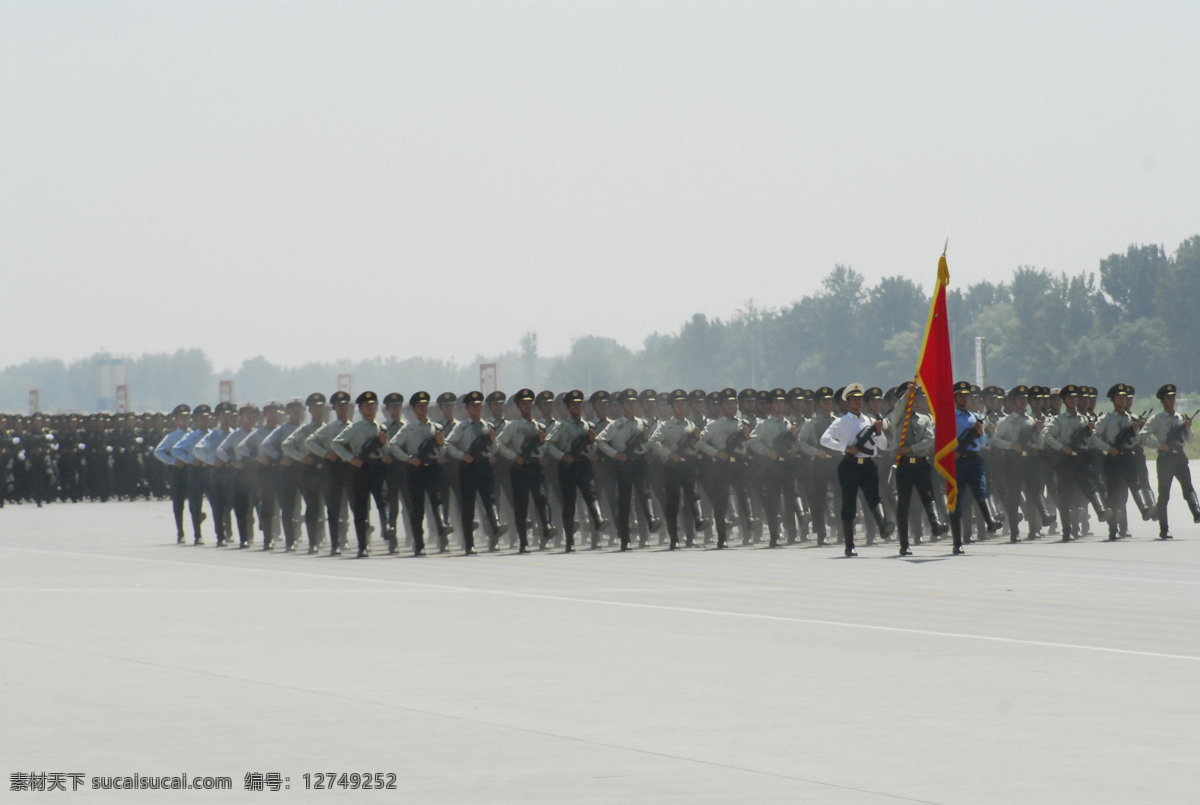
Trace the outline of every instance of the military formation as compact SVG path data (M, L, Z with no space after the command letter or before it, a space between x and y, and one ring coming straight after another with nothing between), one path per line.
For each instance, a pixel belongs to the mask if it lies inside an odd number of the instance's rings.
M957 507L947 511L944 482L934 472L934 427L924 392L906 383L888 390L853 383L841 388L641 391L471 393L359 395L316 393L284 404L177 406L170 414L0 417L0 479L5 503L170 498L179 544L228 546L342 555L353 532L356 556L366 557L379 540L388 553L562 550L755 546L838 545L846 556L856 556L856 539L896 543L901 556L924 543L947 539L956 555L971 541L1007 537L1011 542L1056 537L1066 543L1098 532L1112 541L1128 537L1128 502L1168 540L1167 500L1176 481L1196 523L1200 512L1184 448L1192 438L1191 419L1176 412L1174 384L1157 390L1158 409L1134 415L1134 388L1120 382L1107 390L1112 411L1096 413L1098 389L1084 385L988 387L955 384ZM1151 487L1146 451L1156 457L1157 495Z

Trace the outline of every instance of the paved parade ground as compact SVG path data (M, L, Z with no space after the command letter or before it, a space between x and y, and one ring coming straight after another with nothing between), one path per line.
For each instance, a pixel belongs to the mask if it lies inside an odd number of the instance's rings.
M414 802L1195 803L1200 795L1200 531L1176 499L1172 504L1174 542L1157 542L1155 523L1135 522L1132 540L972 544L966 557L950 557L948 542L918 546L911 560L894 556L894 544L859 548L860 558L844 559L838 546L612 553L343 558L204 547L176 546L169 502L20 506L0 509L0 704L6 800L149 802L387 801ZM92 777L228 776L232 791L92 791ZM394 773L395 792L305 789L304 774ZM75 793L12 792L24 774L84 774Z

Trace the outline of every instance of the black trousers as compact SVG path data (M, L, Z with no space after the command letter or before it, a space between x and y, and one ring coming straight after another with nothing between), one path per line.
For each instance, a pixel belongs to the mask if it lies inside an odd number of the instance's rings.
M365 551L368 546L370 506L373 497L379 516L381 530L386 528L388 521L388 507L385 489L385 469L381 461L366 461L361 468L351 466L350 481L350 503L359 551Z
M1105 483L1108 505L1116 515L1109 521L1109 536L1117 534L1119 519L1123 521L1130 490L1138 488L1139 479L1134 464L1134 454L1122 452L1117 455L1104 455L1101 473Z
M331 550L339 548L345 544L346 536L343 532L342 523L342 516L345 509L349 485L351 466L339 460L320 459L325 462L324 471L325 488L324 497L328 531L331 543Z
M852 522L855 516L857 495L861 490L868 507L872 508L880 503L878 472L873 457L854 457L846 456L838 465L837 473L842 496L841 519L845 522Z
M763 506L772 545L776 544L780 535L781 509L785 482L788 478L785 463L764 457L755 460L753 469L763 502Z
M305 507L304 518L310 549L315 549L323 543L322 522L325 508L326 472L325 461L320 459L311 464L303 463L297 464L301 469L301 481L300 492L303 498Z
M573 538L575 531L576 498L581 493L589 509L597 500L597 494L593 467L588 457L575 457L571 463L560 462L557 471L559 482L562 492L562 515L564 530L569 538Z
M825 459L813 457L809 469L809 501L814 529L822 542L826 538L827 532L826 528L828 508L829 491L838 487L837 460L833 457Z
M511 464L510 474L514 495L514 516L521 547L527 547L527 522L529 498L533 498L544 532L548 530L551 523L551 514L545 486L544 472L538 459L526 459L522 464Z
M258 492L258 480L257 473L254 467L247 464L240 468L232 467L230 469L233 480L233 510L236 518L240 544L244 546L251 544L253 540L253 518Z
M423 551L425 547L424 540L424 525L425 503L427 498L435 511L440 511L443 505L441 494L442 487L441 466L436 462L414 467L410 465L408 471L409 519L412 535L414 552Z
M622 547L628 547L630 540L630 522L633 496L635 491L647 525L652 519L652 511L650 501L650 491L647 479L645 460L641 457L628 459L624 462L616 462L617 489L618 493L617 518L617 531Z
M902 457L896 471L897 503L897 523L908 525L912 492L916 490L923 507L930 507L935 499L932 483L932 467L926 458L918 458L915 462Z
M294 462L285 466L281 464L278 468L276 492L279 507L280 519L286 547L294 546L298 537L298 512L307 466L302 463Z
M678 518L681 501L688 507L688 516L693 517L699 506L696 490L696 465L694 461L686 460L677 462L666 460L663 465L664 498L665 518L671 543L676 543L678 539Z
M171 466L168 470L173 513L177 529L177 536L181 538L184 536L184 515L188 497L187 482L188 468ZM195 536L199 536L198 529Z
M476 501L481 502L490 519L496 517L495 484L494 468L488 458L476 459L470 463L460 462L458 470L460 495L460 518L463 528L464 550L474 548L475 513Z
M1167 507L1173 481L1178 481L1181 491L1195 518L1196 513L1195 504L1196 498L1187 457L1183 452L1160 452L1156 459L1156 471L1158 482L1158 499L1157 503L1161 533L1167 533Z
M211 478L211 468L204 465L190 465L184 468L187 474L187 496L189 512L192 520L194 536L197 541L202 537L201 525L204 519L203 504Z

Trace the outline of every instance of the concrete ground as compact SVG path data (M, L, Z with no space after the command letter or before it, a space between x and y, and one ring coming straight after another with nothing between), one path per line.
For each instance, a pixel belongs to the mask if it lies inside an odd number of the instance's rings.
M168 502L8 507L0 511L0 709L3 774L81 772L87 775L228 775L233 792L77 792L74 798L113 802L346 801L462 802L1193 803L1200 794L1200 529L1173 500L1174 542L1157 542L1155 524L1134 523L1132 540L974 544L966 557L951 557L946 542L917 547L913 559L898 559L893 545L860 548L859 559L842 559L838 547L513 555L335 558L205 547L176 547ZM394 772L396 792L305 790L305 772ZM278 772L289 788L278 793L244 790L247 772Z

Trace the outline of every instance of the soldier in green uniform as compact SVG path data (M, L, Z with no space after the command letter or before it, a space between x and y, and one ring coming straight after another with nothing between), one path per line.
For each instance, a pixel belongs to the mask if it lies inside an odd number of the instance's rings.
M376 422L379 400L375 391L364 391L354 400L360 412L360 419L341 431L333 440L330 447L340 460L353 468L350 472L349 495L358 546L357 558L366 558L369 552L369 520L371 498L375 502L381 528L384 532L390 555L397 552L396 538L388 533L387 525L389 520L385 487L385 472L382 460L386 438L385 430Z
M497 510L494 472L496 429L482 418L484 397L480 391L472 391L462 397L469 418L458 423L446 440L446 452L459 462L460 518L463 528L463 540L464 552L469 555L474 554L475 507L477 499L482 503L489 529L489 551L496 551L500 537L507 532L507 525L501 522Z
M1172 483L1177 480L1182 494L1193 517L1193 523L1200 523L1200 502L1193 486L1185 446L1193 439L1192 420L1176 412L1176 385L1169 383L1158 388L1156 395L1162 406L1162 410L1149 419L1145 427L1147 444L1156 450L1156 465L1158 488L1157 515L1160 539L1172 539L1168 525L1167 505L1170 497Z

